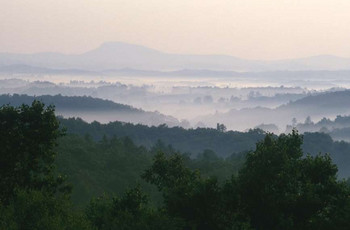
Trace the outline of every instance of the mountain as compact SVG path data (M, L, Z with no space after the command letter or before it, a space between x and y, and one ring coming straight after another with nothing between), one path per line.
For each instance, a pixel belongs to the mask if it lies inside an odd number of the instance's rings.
M251 60L247 60L225 55L194 55L174 54L166 53L145 47L136 45L118 42L103 43L99 48L80 54L74 55L69 55L57 53L16 54L6 53L0 53L0 67L21 65L28 66L34 66L38 68L63 69L77 69L85 71L99 71L121 69L156 70L165 71L180 70L185 69L200 70L204 69L220 71L254 72L261 71L290 71L343 70L350 69L350 58L344 58L328 55L311 57L298 59L267 61Z
M249 79L262 79L266 81L270 80L275 81L277 80L290 82L291 78L294 81L300 81L305 83L305 78L309 81L319 82L319 80L336 79L340 80L347 79L350 74L350 70L310 70L298 71L300 70L292 71L287 70L281 71L249 72L225 71L221 70L199 69L183 69L170 71L150 70L145 70L129 68L114 69L94 70L72 69L58 69L32 66L21 64L0 66L0 73L5 74L39 74L62 75L68 75L101 76L125 76L148 77L212 77L235 78L235 77Z
M166 124L170 126L179 126L180 122L174 117L164 115L157 112L149 112L126 105L113 102L113 101L84 96L67 96L57 95L53 96L49 95L36 96L20 95L16 94L12 95L5 94L0 96L0 106L8 104L15 106L18 106L24 104L30 104L35 100L41 101L47 105L54 105L57 114L66 117L80 117L87 121L91 122L97 120L105 123L117 120L123 122L128 122L136 124L153 125L157 125Z

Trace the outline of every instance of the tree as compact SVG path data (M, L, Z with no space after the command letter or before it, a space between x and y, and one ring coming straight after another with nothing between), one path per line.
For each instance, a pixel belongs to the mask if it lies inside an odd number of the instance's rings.
M240 223L237 223L235 214L237 210L235 204L239 203L237 202L235 194L230 194L230 191L235 191L235 187L234 183L227 184L224 190L220 187L216 178L202 178L198 171L193 171L185 166L182 156L178 154L166 155L160 151L155 157L154 163L150 169L146 170L142 177L147 181L157 186L159 190L163 193L164 203L164 207L166 211L170 216L183 219L186 224L185 229L211 230L212 229L222 230L227 229L236 229ZM238 229L248 229L242 227Z
M306 116L308 117L306 118L304 124L308 125L312 125L313 123L310 116Z
M217 129L216 127L217 131L222 132L226 132L227 129L225 125L223 124L217 123Z
M343 204L349 203L349 189L346 184L337 180L337 168L332 162L328 155L319 155L315 157L308 156L303 159L303 153L301 148L302 138L294 129L290 135L280 135L277 139L271 135L267 135L263 141L257 144L256 150L248 154L246 162L239 174L239 192L242 212L251 220L251 225L257 229L332 229L331 226L344 226L343 229L349 228L349 220L347 224L343 215L336 216L335 213L346 213L349 207Z
M94 227L99 230L112 230L116 229L123 230L151 230L155 229L164 230L180 230L182 225L180 221L170 218L162 212L151 209L148 205L148 198L139 187L135 187L135 188L127 190L122 197L113 197L111 198L106 195L92 200L86 210L87 216Z
M14 195L16 189L43 189L52 194L62 188L63 177L54 175L53 164L56 154L54 150L57 138L63 135L63 131L59 129L59 124L55 116L53 106L49 106L45 108L44 104L38 101L34 101L31 106L25 105L16 108L8 105L0 107L0 198L0 202L7 203L10 198Z
M0 229L15 230L47 229L54 230L93 230L83 213L81 213L74 208L69 200L64 196L53 196L46 192L38 190L16 190L15 194L9 201L7 205L0 205Z
M73 209L69 199L70 186L63 186L64 177L60 176L54 171L54 162L56 154L54 150L57 140L64 132L59 128L59 124L55 116L53 106L49 106L45 108L44 104L38 101L34 101L31 106L23 105L17 108L7 105L0 107L0 143L1 147L0 152L0 229L9 229L13 230L30 229L52 229L56 230L91 229L89 224L81 213Z

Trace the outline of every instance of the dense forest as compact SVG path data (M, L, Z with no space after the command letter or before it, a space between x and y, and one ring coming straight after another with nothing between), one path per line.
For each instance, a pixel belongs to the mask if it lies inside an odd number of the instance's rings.
M95 141L87 136L83 137L76 135L68 135L59 139L59 144L57 148L58 155L56 159L56 166L59 172L69 176L68 181L75 186L72 192L72 199L76 204L81 205L88 203L91 198L105 193L112 194L120 194L126 189L138 185L142 185L143 189L157 202L160 200L160 196L156 189L148 184L140 178L141 173L151 166L153 158L160 152L180 155L185 165L192 170L198 170L206 177L215 176L221 182L229 179L231 175L238 172L238 170L243 164L245 154L238 154L225 159L218 157L213 151L206 150L193 160L187 155L179 152L159 141L149 150L143 147L136 146L130 138L113 138L109 139L105 138L100 141Z
M62 126L66 128L68 132L80 135L89 135L96 140L101 140L103 136L111 137L115 136L120 137L129 136L137 145L142 145L148 148L155 144L158 140L162 140L164 143L172 145L177 149L183 152L188 152L195 155L207 149L210 149L217 153L219 156L226 157L230 156L231 154L253 149L257 141L263 139L265 133L261 130L251 130L248 132L244 132L232 131L224 132L217 129L208 128L186 129L179 127L174 127L170 128L165 124L158 126L135 125L130 123L120 122L117 121L104 124L97 122L88 123L79 118L73 118L65 119L61 117L59 119Z
M52 106L46 107L40 102L34 101L31 106L25 105L15 107L7 105L0 108L0 209L0 229L96 229L100 230L121 229L172 229L176 230L243 229L350 229L350 189L349 184L337 177L337 167L328 155L305 156L302 149L303 137L294 130L289 134L277 136L266 133L251 152L236 154L224 159L217 156L213 151L205 150L196 158L191 158L189 154L184 154L158 140L150 149L134 144L131 138L102 136L99 140L93 139L91 135L68 134L58 122Z
M101 141L104 137L109 139L115 137L121 138L128 137L137 145L141 145L149 149L159 141L163 142L165 146L171 145L171 147L194 158L205 151L209 150L222 159L227 159L234 158L254 149L257 142L261 141L265 137L266 133L259 129L254 129L247 132L229 131L225 131L218 129L203 128L191 129L186 129L179 127L174 127L170 128L165 125L155 126L150 127L143 125L137 125L115 121L104 125L98 122L88 123L78 118L65 119L61 117L59 120L62 126L66 128L68 133L83 136L90 136L94 141ZM343 141L334 141L327 133L304 133L302 148L305 154L309 154L315 156L320 153L328 153L339 169L339 178L350 177L350 168L347 166L350 165L350 144Z

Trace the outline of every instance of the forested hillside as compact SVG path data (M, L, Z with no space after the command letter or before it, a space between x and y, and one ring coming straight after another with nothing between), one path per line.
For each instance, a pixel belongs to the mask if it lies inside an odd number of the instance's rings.
M105 100L91 97L77 96L73 96L69 97L60 95L50 96L52 95L33 96L13 94L13 95L8 95L4 94L0 96L0 105L11 104L9 105L18 106L24 104L30 105L34 100L38 100L48 105L55 105L56 109L57 110L105 110L109 111L118 110L128 112L145 112L141 110L133 108L133 107L126 105L115 103L109 100Z
M224 158L244 152L255 149L255 143L263 139L265 135L263 131L258 129L245 132L229 131L225 132L215 129L204 128L190 129L185 129L178 127L170 128L164 125L156 127L154 126L150 127L142 125L134 125L129 123L117 122L112 122L107 124L103 124L96 122L90 124L80 119L66 119L60 118L61 125L66 128L68 133L78 134L83 136L88 135L95 140L100 140L105 136L111 138L115 136L119 138L122 137L128 137L133 140L135 144L144 146L150 149L159 139L166 145L170 145L175 149L194 157L205 150L211 150L219 156ZM350 177L350 168L347 166L350 165L350 144L343 141L333 141L329 135L324 133L304 133L303 151L314 156L320 153L329 153L334 162L339 166L339 177Z
M183 158L186 166L194 170L199 170L205 176L215 176L222 182L230 178L230 175L237 173L244 161L246 153L236 154L226 159L218 157L214 152L207 150L203 151L197 158L192 159L159 141L149 150L143 147L136 146L131 139L127 137L121 138L114 137L110 139L104 138L100 141L96 141L87 136L83 137L78 135L68 135L59 139L59 144L57 148L58 155L56 161L57 170L65 175L70 175L68 181L74 185L74 189L72 192L72 198L75 203L80 205L88 203L91 198L102 195L103 193L112 194L121 194L128 188L141 184L145 191L150 194L155 201L160 201L160 194L148 184L139 177L147 168L151 167L153 158L157 153L162 152L169 154L180 154Z
M17 106L24 104L30 105L34 99L49 105L55 105L56 113L63 116L72 117L78 116L90 121L94 121L98 116L100 121L108 122L111 120L117 120L139 124L154 125L167 124L170 126L180 125L179 121L173 117L164 115L157 112L149 112L126 105L113 102L113 101L84 96L67 96L57 95L53 96L49 95L33 96L14 94L12 95L4 94L0 96L0 105L5 105L7 104Z
M69 119L59 118L62 125L70 133L82 135L88 134L96 140L100 140L105 134L108 138L113 136L122 137L129 136L137 145L142 145L148 148L155 144L159 140L163 141L166 145L171 145L175 148L183 152L188 152L194 157L199 153L206 149L210 149L217 153L220 157L227 157L234 153L238 153L244 151L251 150L255 147L255 143L264 138L264 132L261 130L252 130L248 132L229 131L223 132L216 129L207 128L187 129L179 127L174 127L170 128L165 125L156 126L134 125L130 123L119 122L117 121L104 124L97 122L88 123L79 118L71 118Z
M293 121L303 121L310 117L315 120L320 120L325 117L328 118L332 118L338 116L346 116L350 114L350 90L346 90L338 89L338 91L331 90L324 92L315 92L309 95L305 95L301 98L281 104L273 108L269 108L258 104L253 107L233 108L228 111L220 112L209 115L204 114L195 119L196 122L203 121L209 126L213 127L214 124L219 123L225 124L229 129L244 130L248 127L254 127L261 124L275 124L284 133L286 125L292 125Z
M195 160L158 141L150 150L135 145L130 138L104 138L96 142L88 135L65 135L65 131L61 129L52 107L46 107L36 100L31 106L25 105L18 107L6 106L0 107L0 205L0 229L20 230L24 229L87 230L139 230L143 229L152 230L230 230L234 229L249 230L307 229L330 230L334 229L347 230L350 226L350 185L337 177L337 167L328 155L305 156L302 148L303 138L295 131L287 135L275 136L267 133L251 152L224 159L219 158L211 151L205 151ZM326 136L311 136L325 147L330 143Z

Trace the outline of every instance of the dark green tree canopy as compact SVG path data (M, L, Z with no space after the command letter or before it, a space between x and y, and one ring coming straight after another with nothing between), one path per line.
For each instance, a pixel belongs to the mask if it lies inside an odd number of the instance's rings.
M18 107L14 107L7 105L0 107L0 192L0 201L6 202L14 193L15 189L44 189L52 193L54 193L63 179L62 177L55 177L53 171L53 165L56 154L54 150L57 138L64 134L59 128L59 124L54 113L54 106L45 107L44 104L38 101L34 101L31 106L25 105Z
M277 139L271 135L267 135L263 141L257 144L256 150L248 154L245 165L239 174L239 185L242 210L251 221L251 224L257 229L334 229L329 226L340 226L339 222L336 221L335 214L341 207L339 204L347 201L350 194L349 189L344 182L337 181L337 168L332 162L328 155L318 155L314 157L309 156L303 157L303 153L301 149L302 137L294 130L290 135L280 135ZM348 222L345 226L349 226Z
M216 156L213 151L204 149L196 159L180 153L170 145L159 142L150 149L136 145L130 137L117 138L117 136L105 135L98 141L88 135L70 135L63 137L52 106L46 107L40 102L34 101L31 106L23 105L17 108L9 106L0 107L0 200L0 229L56 229L141 230L167 229L174 230L246 230L251 229L264 230L291 229L344 230L350 229L350 191L348 183L337 179L337 168L328 155L304 155L302 148L304 138L295 131L290 134L277 136L268 133L264 139L256 144L256 150L234 155L226 159ZM71 182L77 187L76 196L88 198L99 194L116 192L120 195L105 196L92 200L84 211L78 209L64 193L63 179L54 169L55 164L61 172L71 175ZM324 149L333 142L326 136L318 134L305 136ZM143 193L143 188L150 192L153 199L156 194L158 203L152 203L148 196ZM226 133L209 132L208 138L219 134L221 139ZM139 185L121 195L127 186L134 187L135 183ZM100 126L93 122L90 126L99 131ZM126 130L132 127L127 125L115 127ZM141 173L145 181L137 182ZM265 135L258 130L251 130L259 135ZM162 127L154 130L156 133L166 128ZM57 151L61 153L54 163ZM60 145L56 147L58 137Z

